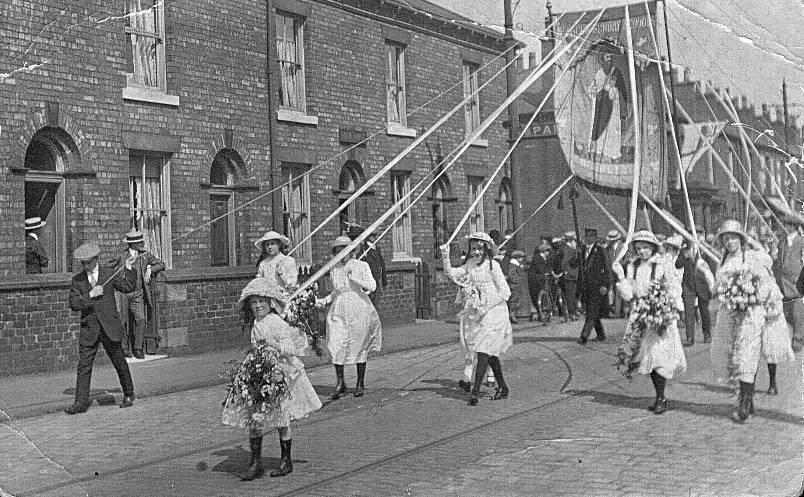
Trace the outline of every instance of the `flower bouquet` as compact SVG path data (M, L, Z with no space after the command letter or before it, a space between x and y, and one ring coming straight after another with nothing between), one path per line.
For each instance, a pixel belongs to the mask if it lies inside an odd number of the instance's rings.
M484 315L488 310L488 304L487 297L481 289L470 281L468 274L462 279L456 282L460 286L456 303L463 303L463 309L458 313L458 317L466 317L472 319L478 319Z
M718 299L728 312L731 323L731 349L729 354L728 369L729 375L728 382L734 388L738 387L740 372L739 359L746 348L744 342L748 337L741 329L745 317L750 309L760 305L760 300L758 292L759 286L759 276L747 268L730 272L719 278L716 291Z
M326 334L317 315L319 311L316 307L316 303L318 292L318 283L313 284L287 303L283 317L291 326L299 328L307 337L311 348L317 356L321 357L323 353L321 342L325 339Z
M278 355L276 350L263 341L259 341L250 347L243 362L233 361L222 376L227 377L230 382L228 394L224 403L223 420L225 424L258 430L263 424L267 413L276 408L289 394L289 384L284 372L278 366Z
M678 319L679 315L677 310L673 305L669 294L659 281L654 280L650 285L648 292L645 296L638 298L632 303L629 318L629 327L623 339L623 343L618 347L615 365L618 371L631 381L633 373L639 365L638 358L642 341L645 335L651 331L662 337L671 322Z

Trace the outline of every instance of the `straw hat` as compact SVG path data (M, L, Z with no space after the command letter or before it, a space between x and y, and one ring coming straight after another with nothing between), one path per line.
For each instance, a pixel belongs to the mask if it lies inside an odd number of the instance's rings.
M679 250L682 248L683 243L683 239L680 235L676 234L667 238L663 243L663 245L673 247Z
M636 242L643 242L652 244L657 250L660 244L660 243L656 236L651 231L647 230L640 230L634 234L633 238L631 243L633 247Z
M492 257L496 257L499 253L499 249L497 245L487 233L483 232L476 232L471 234L466 237L469 241L474 240L481 241L489 247Z
M98 256L100 253L100 249L98 245L94 243L84 243L77 248L73 253L73 258L82 261L86 261Z
M566 240L576 240L577 238L577 236L575 232L569 231L564 233L563 238Z
M39 217L34 217L25 219L25 229L26 231L38 229L39 228L45 226L46 222Z
M620 232L619 231L615 229L616 230L610 230L605 238L609 241L615 241L620 240L622 236Z
M523 251L519 250L514 250L511 255L512 259L513 258L525 257L525 253Z
M263 242L274 240L278 240L281 246L288 247L290 244L290 240L286 237L274 231L267 231L261 238L255 242L255 246L261 249Z
M552 250L551 244L545 241L538 247L538 251L541 252L548 252Z
M250 281L243 289L237 304L238 309L242 309L243 306L247 304L249 297L256 296L261 296L271 299L271 306L279 312L282 312L285 295L275 278L267 278L257 277Z
M129 244L139 243L144 241L143 233L140 231L135 229L131 229L126 235L123 241Z
M352 240L347 236L341 235L343 236L338 236L330 245L332 250L333 249L339 247L345 247L351 244Z
M717 238L719 239L725 234L729 234L729 233L738 235L741 239L743 244L747 243L748 236L742 228L740 222L734 219L730 219L723 222L719 231L718 230Z

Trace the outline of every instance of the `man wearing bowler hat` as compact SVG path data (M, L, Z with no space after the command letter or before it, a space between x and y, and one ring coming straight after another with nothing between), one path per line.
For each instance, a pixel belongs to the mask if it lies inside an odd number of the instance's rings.
M153 277L165 269L165 263L150 252L144 250L144 239L141 231L132 228L126 235L124 242L128 244L128 249L120 255L118 268L122 267L127 259L134 257L133 269L136 274L136 288L130 293L118 292L116 296L122 323L127 332L123 347L126 356L131 358L131 352L133 348L133 357L140 359L144 359L143 348L148 310L153 310L154 296L150 283ZM134 318L134 330L129 329L129 314Z
M609 286L611 282L611 273L609 261L604 248L598 242L597 229L588 228L584 231L586 244L584 248L581 265L580 280L581 299L586 310L584 323L578 343L585 344L589 338L593 328L596 332L597 341L604 341L606 337L601 320L601 316L607 307Z
M43 269L48 267L49 261L45 248L39 239L39 230L47 223L39 217L25 218L26 244L26 273L31 274L39 274L43 273Z
M99 345L103 346L117 373L122 387L124 398L119 407L123 408L130 407L134 400L134 389L131 375L120 342L125 334L115 305L114 290L129 292L135 288L136 276L132 268L134 257L125 260L124 269L116 271L98 265L100 249L95 243L85 243L77 248L72 256L81 262L83 270L72 278L69 294L69 305L72 310L80 313L79 355L75 399L75 403L64 411L70 414L84 413L88 410L90 403L89 393L94 359Z

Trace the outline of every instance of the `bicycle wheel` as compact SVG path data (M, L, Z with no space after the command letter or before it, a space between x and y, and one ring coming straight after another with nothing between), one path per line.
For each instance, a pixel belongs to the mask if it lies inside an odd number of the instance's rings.
M537 299L537 306L542 319L543 324L547 325L549 322L553 312L552 307L552 301L549 294L550 293L543 289L539 291Z

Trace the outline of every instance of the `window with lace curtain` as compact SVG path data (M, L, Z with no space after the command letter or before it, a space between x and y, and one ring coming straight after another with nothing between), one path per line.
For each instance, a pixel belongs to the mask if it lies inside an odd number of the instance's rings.
M170 183L169 162L167 156L142 152L130 152L130 207L129 226L142 231L144 236L145 248L164 261L168 267L172 267L171 233L170 218Z
M304 19L293 15L277 12L276 16L276 34L277 54L280 78L280 106L285 109L295 110L303 113L306 111L304 61L303 32Z
M500 184L499 194L496 203L497 203L499 226L498 228L500 233L504 234L507 230L513 230L513 205L511 192L510 179L506 178Z
M478 78L479 66L473 63L463 62L463 88L464 98L471 97L464 106L465 120L465 132L466 136L471 135L473 131L479 127L480 123L479 94L477 93L478 87Z
M310 232L310 210L309 175L305 174L309 167L302 165L282 165L282 180L284 184L282 188L283 216L283 234L289 238L292 246L296 247L300 241L306 238ZM297 247L294 255L298 262L312 264L311 242L308 240L301 245Z
M223 150L218 153L213 161L210 171L210 254L212 266L234 266L237 262L237 254L234 207L235 203L235 195L232 186L235 182L235 158L239 158L233 150Z
M481 200L474 209L469 218L469 225L470 233L485 231L483 202ZM467 178L469 194L469 199L470 205L477 199L484 185L484 178L479 176L468 176Z
M165 67L165 61L164 0L125 0L125 22L127 67L126 72L126 82L129 87L166 92Z
M407 126L406 114L405 73L405 46L398 43L386 41L385 47L386 57L386 83L387 105L387 122L390 124L397 124L403 126Z
M440 256L440 246L446 242L450 232L449 227L447 205L449 194L449 183L442 177L437 180L433 185L431 191L432 195L431 200L431 207L433 231L434 247L433 255L437 260Z
M398 259L412 256L412 238L411 215L410 210L404 212L410 205L410 196L408 196L400 205L394 215L394 219L392 228L393 242L393 258ZM395 172L391 174L392 190L392 201L395 204L406 195L410 192L410 173L406 172Z

